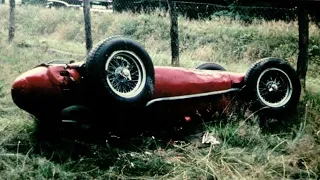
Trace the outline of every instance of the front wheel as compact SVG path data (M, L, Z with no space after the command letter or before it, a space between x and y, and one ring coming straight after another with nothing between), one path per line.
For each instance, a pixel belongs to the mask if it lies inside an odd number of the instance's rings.
M262 108L271 111L271 113L280 114L288 113L294 109L295 109L299 100L301 92L301 85L298 77L294 69L284 60L276 58L267 58L259 61L254 64L248 71L245 76L244 80L247 87L247 91L249 91L249 95L252 96L253 104L252 106L255 111Z
M155 80L154 67L151 58L145 49L141 45L129 38L118 36L109 38L97 45L96 48L89 52L88 58L86 62L86 71L88 76L88 80L94 85L91 87L95 92L93 93L99 93L110 100L110 104L125 106L144 106L147 101L151 98L154 90Z

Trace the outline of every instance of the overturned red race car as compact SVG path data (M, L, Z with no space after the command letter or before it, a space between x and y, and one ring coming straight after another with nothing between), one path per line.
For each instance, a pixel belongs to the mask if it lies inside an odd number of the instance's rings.
M193 114L209 107L215 111L220 112L224 111L233 97L227 96L234 93L243 92L253 103L252 107L256 110L263 108L274 114L284 114L297 107L301 91L301 86L295 71L286 61L278 58L266 58L258 61L245 73L228 72L222 67L213 63L206 63L194 69L183 68L179 67L154 66L150 56L140 44L129 38L121 36L115 36L106 39L89 52L87 59L83 62L72 62L54 61L41 64L17 77L12 86L12 97L15 104L20 108L35 116L40 121L56 123L64 121L73 121L70 112L75 111L77 115L84 119L79 109L90 111L91 115L85 118L87 121L107 123L106 129L112 129L117 126L126 129L134 128L141 126L141 122L154 125L158 123L152 119L167 114L171 116L179 117L191 122Z

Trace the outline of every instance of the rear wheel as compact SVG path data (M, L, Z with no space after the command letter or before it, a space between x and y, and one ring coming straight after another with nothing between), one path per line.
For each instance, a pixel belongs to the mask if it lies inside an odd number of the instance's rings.
M299 79L294 69L285 61L281 59L275 58L267 58L261 60L257 62L250 68L245 76L245 83L249 92L249 95L253 95L252 99L254 102L252 106L255 111L262 108L272 112L272 113L285 115L283 113L288 113L294 109L295 109L299 100L301 92L301 87Z

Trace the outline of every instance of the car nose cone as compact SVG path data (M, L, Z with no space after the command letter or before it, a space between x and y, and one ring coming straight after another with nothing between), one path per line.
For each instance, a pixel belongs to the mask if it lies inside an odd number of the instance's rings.
M11 91L11 95L14 103L20 108L30 112L39 111L36 109L42 109L43 105L48 103L48 97L55 99L56 97L54 96L58 89L50 80L47 75L47 67L37 67L22 74L15 79L12 85Z
M22 78L18 77L13 83L11 90L11 95L14 103L19 107L23 109L24 109L24 105L27 103L28 89L30 89L30 84L28 84L28 81L24 78Z

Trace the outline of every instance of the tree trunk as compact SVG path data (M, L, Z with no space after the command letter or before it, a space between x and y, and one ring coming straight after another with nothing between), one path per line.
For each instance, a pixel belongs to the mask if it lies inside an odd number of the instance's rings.
M175 3L172 2L172 0L167 0L168 6L169 6L170 22L170 27L171 45L172 65L173 66L179 66L179 45L178 28L178 17L175 9L176 7Z
M299 34L299 52L297 64L297 72L300 79L301 84L304 91L305 91L306 85L306 76L308 68L308 53L309 25L308 13L307 12L304 5L303 4L299 4L298 9L298 14Z
M9 34L8 40L10 44L13 41L15 32L15 0L10 0L9 2L10 6L9 21L9 31L8 36Z
M92 43L93 45L92 38L91 29L91 25L90 8L90 0L84 0L84 4L83 9L84 14L85 30L85 34L86 44L87 54L92 48Z

